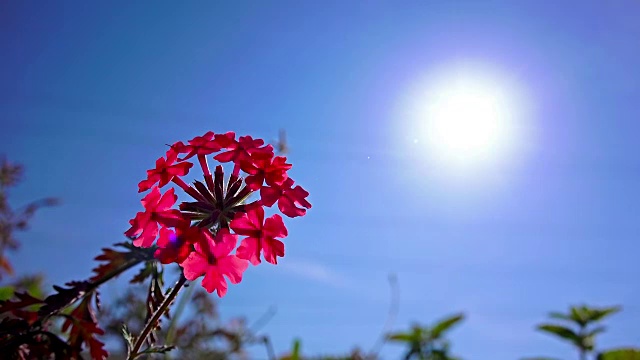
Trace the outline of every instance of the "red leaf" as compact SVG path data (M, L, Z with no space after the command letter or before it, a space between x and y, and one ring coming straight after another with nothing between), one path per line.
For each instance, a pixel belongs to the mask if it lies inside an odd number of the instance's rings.
M134 263L153 259L153 250L140 249L129 243L119 243L114 245L127 249L124 251L119 251L109 248L102 248L103 253L96 257L95 260L104 262L92 270L96 274L89 279L92 283L101 282L119 274L124 268L127 268Z
M69 335L68 342L75 354L79 355L82 350L83 343L87 343L92 359L107 359L108 353L104 347L104 343L98 340L95 336L104 334L104 330L100 329L97 324L94 311L91 306L92 296L86 296L79 304L67 317L62 326L62 332L69 331Z
M0 301L0 314L8 312L12 313L16 317L26 320L30 325L38 319L37 312L31 311L27 311L23 310L23 308L35 305L40 305L45 303L45 300L38 299L32 296L27 293L16 293L15 296L19 299L12 301L13 300Z

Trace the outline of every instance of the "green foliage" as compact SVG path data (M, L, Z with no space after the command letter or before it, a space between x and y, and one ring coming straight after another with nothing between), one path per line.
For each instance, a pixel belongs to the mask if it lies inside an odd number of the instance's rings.
M453 315L441 320L430 327L424 326L414 325L410 331L390 334L386 337L389 341L404 343L407 348L404 359L445 360L455 359L449 355L450 343L445 337L446 333L455 325L461 322L465 318L463 313Z
M634 349L628 348L630 349L619 349L607 351L602 353L597 356L597 360L640 360L640 349Z
M300 360L300 352L301 344L299 339L296 339L294 342L293 350L291 355L290 360Z
M551 318L567 324L555 324L545 323L537 326L538 330L552 335L569 342L576 348L581 359L586 359L587 355L595 350L595 337L606 330L605 326L595 325L608 316L620 311L621 307L617 306L598 308L582 305L580 306L572 306L567 313L552 312L548 315Z

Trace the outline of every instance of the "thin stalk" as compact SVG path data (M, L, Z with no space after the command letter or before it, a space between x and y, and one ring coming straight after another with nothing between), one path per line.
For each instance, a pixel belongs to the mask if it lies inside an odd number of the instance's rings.
M182 273L179 279L172 290L154 313L153 315L145 325L141 333L137 338L135 343L127 359L132 360L136 358L140 349L153 329L155 328L159 319L166 311L176 297L183 286L186 282L186 279Z
M178 320L192 296L196 286L188 286L186 292L182 296L179 301L176 307L167 330L167 335L165 341L167 345L173 343L174 338L176 334L176 327Z

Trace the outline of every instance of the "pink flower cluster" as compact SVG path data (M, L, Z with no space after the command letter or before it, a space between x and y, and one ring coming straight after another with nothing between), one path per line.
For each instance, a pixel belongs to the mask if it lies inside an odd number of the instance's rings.
M293 165L286 163L286 157L275 156L272 145L264 145L264 141L247 136L236 138L235 133L216 134L208 132L187 142L177 142L170 146L164 157L157 159L155 168L147 170L147 178L139 183L139 192L149 191L142 200L144 211L139 212L129 222L131 226L125 233L139 247L158 246L154 256L163 264L178 263L183 269L184 276L191 281L203 276L202 285L209 293L216 291L220 297L226 295L227 285L226 277L233 284L239 283L250 262L254 265L261 263L261 254L268 263L277 264L277 258L284 256L284 245L281 240L289 234L281 216L276 214L265 219L264 207L271 207L277 203L280 212L289 217L303 216L312 205L306 199L309 193L289 178L287 172ZM195 181L189 186L181 177L187 175L194 165L189 159L197 159L204 176L204 181ZM177 196L173 187L162 193L161 189L170 183L176 185L194 199L189 202L182 202L175 208ZM207 158L214 154L213 159L220 163L233 163L233 172L225 179L222 165L217 165L212 175ZM253 193L260 195L257 200L247 202ZM239 235L244 237L237 248Z

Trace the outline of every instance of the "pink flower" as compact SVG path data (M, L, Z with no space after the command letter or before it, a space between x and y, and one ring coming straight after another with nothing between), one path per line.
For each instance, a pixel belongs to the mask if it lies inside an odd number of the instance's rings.
M292 186L294 182L291 178L287 178L281 186L262 187L260 190L261 201L264 206L271 207L277 200L278 204L278 207L282 213L290 217L304 216L306 213L306 209L313 207L305 198L310 194L299 185L294 188Z
M166 156L167 162L175 162L179 154L188 152L189 150L187 146L182 141L178 141L171 145L169 149L166 153Z
M259 190L262 186L264 181L271 186L281 186L288 177L287 172L293 165L286 163L286 157L277 156L273 158L269 158L259 159L253 162L245 161L242 169L250 175L245 178L245 181L251 190L254 191Z
M223 297L227 291L227 282L224 277L228 278L231 283L236 284L241 281L243 272L247 269L248 265L247 261L241 259L234 255L229 255L235 247L237 243L237 235L230 234L228 230L223 228L218 231L215 241L207 234L203 235L205 240L195 244L195 251L190 253L186 260L180 264L184 270L184 275L188 280L192 281L203 275L202 286L210 293L217 291L219 297Z
M174 164L176 151L171 149L167 153L168 158L166 161L163 156L156 161L156 168L147 170L147 179L142 181L138 184L140 193L149 189L157 183L159 183L157 187L162 187L171 181L174 177L186 175L194 164L187 162L185 162Z
M265 142L261 139L254 139L250 136L241 136L237 142L230 143L225 147L228 151L220 153L213 158L223 163L232 161L236 163L239 163L243 161L251 161L251 155L257 153L266 154L273 153L273 147L269 145L260 148Z
M188 142L189 145L185 145L183 152L187 152L188 154L180 160L183 161L188 159L196 155L209 155L222 149L222 147L218 141L213 140L215 135L211 130L202 136L197 136Z
M282 238L287 237L288 233L281 216L276 214L264 220L264 209L260 206L254 206L248 209L246 213L239 213L234 220L230 221L230 228L234 230L237 234L246 236L237 250L236 254L239 258L248 260L254 265L261 263L260 254L262 252L266 261L273 264L277 264L277 256L284 257L284 244L275 238Z
M208 230L195 226L191 226L186 222L181 226L176 228L176 232L173 231L164 227L160 229L160 235L157 241L157 246L159 247L154 254L154 257L164 264L174 263L181 263L186 259L193 249L193 244L203 240L203 233Z
M173 188L168 190L165 194L161 196L160 191L156 185L151 190L141 201L145 209L145 212L138 212L135 217L129 221L131 228L125 232L125 235L131 238L137 237L133 242L134 245L140 247L151 247L158 234L158 224L171 227L177 226L186 221L179 210L171 209L177 199Z
M235 133L233 132L228 132L224 134L216 134L214 138L214 142L215 140L221 148L224 149L228 148L234 144L236 143L235 137Z
M147 171L147 178L139 183L139 192L150 190L141 201L145 211L140 211L129 222L131 226L125 233L132 241L134 246L149 248L156 244L154 257L164 264L176 263L181 266L185 277L192 281L202 276L202 286L209 292L217 292L220 297L226 294L229 281L234 284L240 282L249 264L258 265L262 260L274 264L286 253L282 239L289 236L281 215L275 215L265 218L265 208L273 206L277 202L281 213L289 217L304 216L311 205L306 199L310 194L288 177L288 171L292 167L284 156L275 156L273 146L265 144L262 139L255 139L250 136L242 136L237 139L234 132L219 134L210 131L201 136L197 136L185 143L179 141L170 145L164 156L157 160L154 168ZM188 185L182 177L193 172L192 168L197 162L202 171L203 178ZM214 174L209 163L212 157L220 163L232 162L233 169L226 180L222 164L215 164ZM193 200L187 200L176 206L177 197L174 191L176 187L183 190ZM260 199L248 200L250 196L260 190ZM168 184L174 186L163 194L160 189ZM238 236L242 236L242 241L238 242Z

